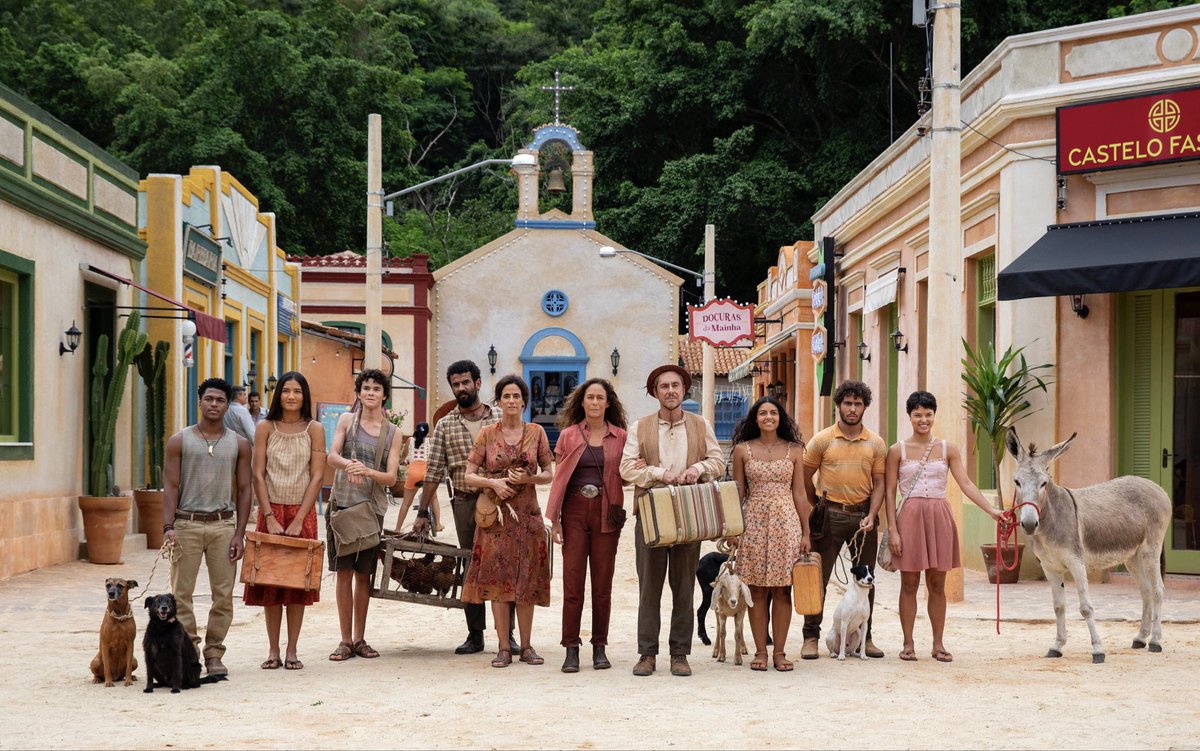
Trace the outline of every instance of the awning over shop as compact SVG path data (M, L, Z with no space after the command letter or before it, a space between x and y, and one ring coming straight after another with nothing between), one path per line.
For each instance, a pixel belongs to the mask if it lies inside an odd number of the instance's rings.
M863 314L868 314L880 309L894 302L896 298L899 274L899 269L893 269L870 283L866 287Z
M770 351L770 347L765 345L751 351L748 357L742 362L730 369L727 377L729 382L733 382L748 377L755 361L765 355Z
M1049 226L1046 234L997 275L997 299L1006 300L1065 295L1078 295L1195 286L1200 286L1200 212Z
M181 317L193 320L196 326L196 335L227 345L226 328L223 321L206 313L194 309L168 297L145 287L131 280L92 265L86 265L87 270L116 281L136 288L155 298L189 314Z

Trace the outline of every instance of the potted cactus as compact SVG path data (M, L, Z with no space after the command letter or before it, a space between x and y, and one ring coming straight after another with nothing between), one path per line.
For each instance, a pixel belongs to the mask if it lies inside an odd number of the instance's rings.
M134 490L134 499L138 509L139 530L146 535L148 549L157 549L162 546L163 534L161 526L163 490L163 473L165 442L166 396L166 366L171 344L166 341L159 341L153 348L146 346L134 361L145 386L145 408L144 412L146 444L145 483L143 488Z
M90 391L90 417L92 440L89 474L86 480L86 495L80 495L79 503L83 518L88 558L92 563L107 564L119 563L131 507L131 498L120 494L114 483L112 462L117 416L125 387L128 369L147 344L147 335L138 331L141 316L135 310L129 317L117 340L115 369L107 385L104 380L108 374L107 355L109 339L104 333L98 337L96 356L92 368L92 379Z

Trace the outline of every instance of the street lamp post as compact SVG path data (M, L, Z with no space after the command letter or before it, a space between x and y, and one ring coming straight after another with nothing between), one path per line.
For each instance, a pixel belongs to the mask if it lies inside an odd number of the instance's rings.
M703 283L705 304L715 298L715 226L708 223L705 227L704 262L704 272L700 273L632 249L609 246L602 246L598 252L602 258L613 258L619 253L631 253L673 270L696 277L698 284ZM702 342L703 351L701 412L703 417L712 424L715 413L715 353L709 342Z
M366 281L366 327L364 349L364 368L380 368L382 363L382 219L385 201L391 214L391 201L396 198L482 167L495 164L524 165L536 163L536 158L530 154L521 154L511 159L487 159L389 194L384 194L382 185L381 115L371 113L368 117L368 163Z

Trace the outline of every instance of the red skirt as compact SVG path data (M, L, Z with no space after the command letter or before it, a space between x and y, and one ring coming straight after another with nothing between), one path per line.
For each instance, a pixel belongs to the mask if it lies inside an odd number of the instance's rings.
M274 606L297 605L310 605L319 601L320 590L306 590L249 584L244 587L243 603L247 605ZM300 505L280 504L271 503L271 507L277 522L286 529L296 517L300 509ZM314 505L304 520L299 537L306 539L317 539L317 513ZM267 532L267 522L260 503L256 525L256 529L261 532Z

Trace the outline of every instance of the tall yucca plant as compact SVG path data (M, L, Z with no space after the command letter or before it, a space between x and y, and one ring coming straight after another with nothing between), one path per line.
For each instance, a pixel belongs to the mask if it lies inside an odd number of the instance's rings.
M1007 431L1018 421L1033 413L1028 397L1035 390L1047 391L1047 386L1054 381L1048 376L1039 376L1036 372L1052 368L1049 364L1030 366L1023 354L1024 347L1014 348L1010 345L1000 358L996 358L993 346L989 343L979 350L973 350L964 338L963 345L966 355L962 360L963 369L961 377L967 388L963 395L963 404L978 445L985 435L991 442L992 465L1001 509L1004 505L999 469L1002 460Z

